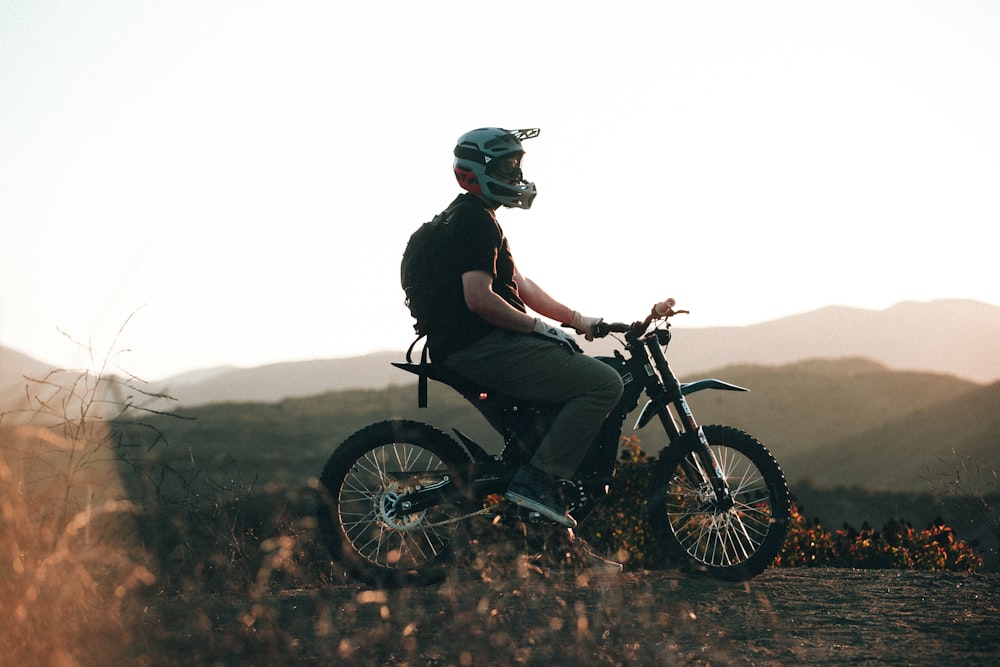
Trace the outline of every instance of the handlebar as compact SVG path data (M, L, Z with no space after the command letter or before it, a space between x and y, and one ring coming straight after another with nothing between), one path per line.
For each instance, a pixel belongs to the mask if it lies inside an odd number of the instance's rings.
M599 322L594 325L594 338L602 338L612 333L623 333L637 336L642 334L654 320L662 319L667 320L673 315L690 313L686 310L674 310L676 302L672 297L658 303L652 307L649 315L643 320L629 324L617 322Z
M626 333L634 326L638 325L640 323L635 323L631 325L623 323L609 323L601 321L594 325L594 338L602 338L612 333Z

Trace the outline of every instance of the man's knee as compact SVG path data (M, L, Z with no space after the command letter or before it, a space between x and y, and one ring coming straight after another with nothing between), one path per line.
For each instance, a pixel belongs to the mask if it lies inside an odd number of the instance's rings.
M604 374L604 378L600 388L600 395L606 399L611 407L621 398L624 388L623 382L619 374L610 367L605 366L607 372Z

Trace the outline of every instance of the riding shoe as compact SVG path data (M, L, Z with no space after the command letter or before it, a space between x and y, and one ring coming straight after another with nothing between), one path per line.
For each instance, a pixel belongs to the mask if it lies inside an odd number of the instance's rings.
M554 495L550 478L543 472L528 466L521 466L510 483L504 497L509 501L530 510L537 512L541 515L566 527L572 528L577 526L577 521L569 515L560 501Z

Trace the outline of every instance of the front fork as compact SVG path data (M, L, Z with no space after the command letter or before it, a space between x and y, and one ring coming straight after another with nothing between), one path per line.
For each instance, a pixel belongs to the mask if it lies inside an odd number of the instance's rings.
M682 438L695 438L692 449L700 466L684 463L685 475L700 488L707 477L714 494L718 511L729 511L735 504L725 475L710 445L702 427L698 425L683 393L680 383L672 372L655 335L651 334L642 339L658 372L660 380L656 389L650 393L656 404L658 415L669 437L671 444L679 444ZM667 407L672 404L676 410L681 427L677 423ZM651 382L653 379L651 369L647 369ZM662 397L653 396L661 390Z
M714 492L718 511L723 512L732 509L735 503L729 488L725 475L720 466L701 427L697 427L698 444L693 448L700 465L696 470L691 465L692 470L686 470L686 474L693 480L702 480L707 476Z

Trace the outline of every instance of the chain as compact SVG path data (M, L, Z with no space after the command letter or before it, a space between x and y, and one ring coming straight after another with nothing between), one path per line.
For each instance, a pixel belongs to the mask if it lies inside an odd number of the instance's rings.
M430 523L421 523L419 527L424 528L438 527L456 523L478 516L482 516L490 514L494 512L494 510L489 508L484 508L474 512L461 516L441 521Z

